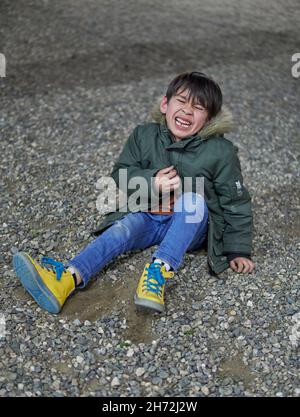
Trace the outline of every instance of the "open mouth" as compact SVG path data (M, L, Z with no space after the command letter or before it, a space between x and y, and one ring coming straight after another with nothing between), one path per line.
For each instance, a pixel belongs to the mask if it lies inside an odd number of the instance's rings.
M179 117L176 117L175 120L175 124L180 127L183 128L189 128L191 126L191 122L190 122Z

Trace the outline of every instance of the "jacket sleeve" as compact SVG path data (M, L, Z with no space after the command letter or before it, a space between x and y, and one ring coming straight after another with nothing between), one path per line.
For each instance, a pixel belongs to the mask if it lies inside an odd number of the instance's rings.
M227 261L229 262L233 260L238 257L243 257L248 259L251 260L251 256L247 254L239 253L229 253L231 254L227 254Z
M138 125L129 137L123 148L123 149L117 161L114 165L111 175L117 186L122 192L127 193L128 197L136 191L136 188L129 189L128 186L129 182L135 177L141 177L145 179L147 183L147 189L141 188L139 190L142 201L146 203L150 200L151 196L152 183L152 179L158 171L160 169L149 169L144 166L148 165L147 161L143 161L141 151L141 143L140 128ZM123 172L119 170L126 170L126 178Z
M241 168L239 159L237 155L238 148L231 144L229 151L226 156L220 159L214 179L214 186L219 199L220 206L223 210L224 221L223 244L223 255L234 253L241 255L246 255L251 256L252 236L252 219L251 198L246 188L243 183L243 178L241 172Z

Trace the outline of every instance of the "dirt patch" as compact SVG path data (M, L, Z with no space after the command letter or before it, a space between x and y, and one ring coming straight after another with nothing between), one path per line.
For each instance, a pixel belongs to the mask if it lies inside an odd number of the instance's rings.
M251 371L244 363L242 359L242 355L237 355L232 358L225 359L221 362L219 370L219 377L223 379L224 378L232 378L234 381L238 382L242 381L246 389L250 389L252 384L254 381L255 375Z
M60 317L72 320L77 318L81 321L87 320L92 322L121 308L125 298L124 289L126 290L122 284L114 284L108 281L99 281L91 284L87 289L77 292L67 300Z
M133 301L134 296L137 284L144 266L142 261L140 266L138 265L133 272L121 273L121 279L115 282L109 279L109 270L107 274L103 274L86 289L78 292L73 296L68 299L60 316L71 320L78 319L82 321L88 320L92 322L104 316L108 316L113 313L118 313L120 318L126 319L126 329L119 329L123 340L129 340L134 343L151 343L156 338L152 330L152 322L155 318L156 314L150 311L144 311L137 309Z
M153 333L152 326L153 321L158 314L148 311L138 310L135 306L132 301L128 307L126 311L126 318L128 327L125 332L124 336L125 340L129 340L134 343L150 343L158 337Z
M94 392L102 389L106 387L96 378L94 378L84 384L83 390L81 394L83 396L89 396L91 392Z
M144 260L140 260L135 264L134 271L128 270L124 264L127 259L119 261L120 270L126 272L120 272L120 279L114 282L110 278L111 271L109 268L104 272L99 275L97 280L92 281L90 285L85 289L76 292L67 300L59 316L59 319L63 318L72 321L78 318L82 323L86 320L93 322L105 316L117 313L120 319L126 319L126 329L120 329L120 334L123 340L129 340L134 343L149 343L158 338L153 334L152 327L152 322L159 315L150 311L144 311L136 307L133 300L137 284L145 263ZM32 298L21 285L15 289L14 294L16 299L27 302L32 300Z
M14 288L14 292L13 293L14 297L18 300L28 302L26 301L31 301L33 300L30 294L26 291L22 285L17 286L19 287Z
M57 370L60 373L64 375L71 375L73 372L72 368L70 368L66 362L60 362L56 363L51 363L51 368L53 368Z

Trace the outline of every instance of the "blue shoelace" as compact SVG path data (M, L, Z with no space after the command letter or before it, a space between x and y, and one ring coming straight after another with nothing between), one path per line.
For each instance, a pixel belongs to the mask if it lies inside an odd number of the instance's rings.
M154 293L159 294L161 291L162 286L165 284L165 280L161 273L161 269L160 271L161 266L162 265L158 264L151 263L146 269L147 272L146 277L144 283L145 289Z
M49 271L50 270L56 273L56 279L59 280L60 280L63 272L65 272L65 267L63 263L61 262L55 261L54 259L47 257L43 257L41 260L41 266Z

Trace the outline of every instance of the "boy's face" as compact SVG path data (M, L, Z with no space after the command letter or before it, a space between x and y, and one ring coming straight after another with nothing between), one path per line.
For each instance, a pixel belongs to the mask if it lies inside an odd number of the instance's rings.
M200 131L208 119L208 111L199 103L192 103L192 100L188 101L188 90L184 90L182 91L178 91L167 103L167 96L163 97L160 105L160 109L163 114L165 114L167 125L177 141L179 141L186 137L192 136L193 135Z

